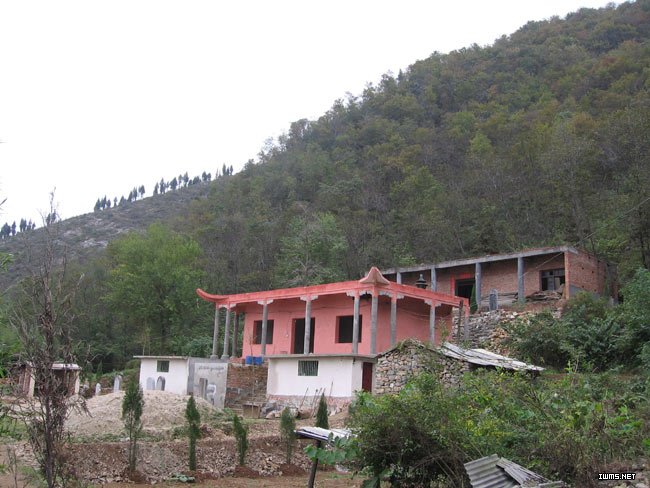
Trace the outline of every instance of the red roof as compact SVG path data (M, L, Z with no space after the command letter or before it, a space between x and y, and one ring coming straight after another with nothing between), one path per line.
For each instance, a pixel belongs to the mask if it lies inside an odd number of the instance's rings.
M391 296L410 297L438 305L445 304L457 307L462 300L467 307L469 301L465 298L418 288L410 285L399 284L386 279L376 267L372 267L365 277L357 281L349 281L317 285L226 295L220 295L210 294L200 289L195 290L201 298L218 306L234 306L247 303L254 303L266 301L340 294L359 295L369 294L376 295L384 294Z

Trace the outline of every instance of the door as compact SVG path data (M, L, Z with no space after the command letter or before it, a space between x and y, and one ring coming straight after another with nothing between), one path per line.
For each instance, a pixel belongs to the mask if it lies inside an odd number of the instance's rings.
M303 354L304 352L305 323L305 318L300 319L294 319L294 329L293 354ZM309 350L310 354L314 352L315 324L315 320L312 316L311 321L311 328Z
M369 362L364 362L362 372L362 390L368 392L372 392L373 368L373 363Z

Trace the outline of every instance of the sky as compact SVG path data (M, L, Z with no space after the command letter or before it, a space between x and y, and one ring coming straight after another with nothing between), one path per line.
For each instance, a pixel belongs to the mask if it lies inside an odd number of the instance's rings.
M334 0L212 1L124 0L98 1L4 0L0 1L0 193L0 223L32 219L40 226L53 190L60 217L67 218L92 211L98 197L126 197L133 187L143 185L150 196L155 182L187 172L192 177L231 164L237 172L248 159L255 159L267 140L287 132L291 122L304 118L315 120L341 98L360 94L368 83L377 83L385 72L397 73L434 52L445 53L475 44L485 47L501 36L511 34L529 21L565 15L582 7L601 8L609 2L602 0L472 0L440 1Z

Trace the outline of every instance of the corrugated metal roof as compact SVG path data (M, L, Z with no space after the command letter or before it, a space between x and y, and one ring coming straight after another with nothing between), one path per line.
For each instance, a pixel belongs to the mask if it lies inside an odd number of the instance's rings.
M351 432L346 429L325 429L317 427L303 427L295 431L296 436L303 438L307 438L314 439L322 441L328 441L331 433L333 439L340 438L346 438L350 436Z
M491 456L485 457L469 462L464 465L471 482L472 487L477 488L509 488L518 486L518 483L514 480L503 470L498 468L497 464L500 458L495 454Z
M505 458L500 458L498 455L494 454L464 464L465 468L473 488L516 488L514 487L545 488L560 487L565 486L563 482L552 482L538 474L531 471Z
M543 371L544 368L526 363L515 359L506 357L483 349L464 349L454 344L446 342L440 346L439 350L446 356L466 361L470 363L485 366L491 366L520 371Z

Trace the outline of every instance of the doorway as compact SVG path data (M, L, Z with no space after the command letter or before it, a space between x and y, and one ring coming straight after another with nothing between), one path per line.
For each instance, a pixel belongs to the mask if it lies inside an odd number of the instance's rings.
M305 321L305 318L299 319L294 319L294 329L293 354L304 354ZM315 320L312 316L311 321L311 328L309 348L309 353L314 353L315 324Z
M471 299L473 289L475 285L475 278L469 279L462 279L456 280L455 285L455 295L461 297L468 298L466 299Z
M363 362L362 377L362 390L366 392L372 392L373 367L373 363L369 362Z

